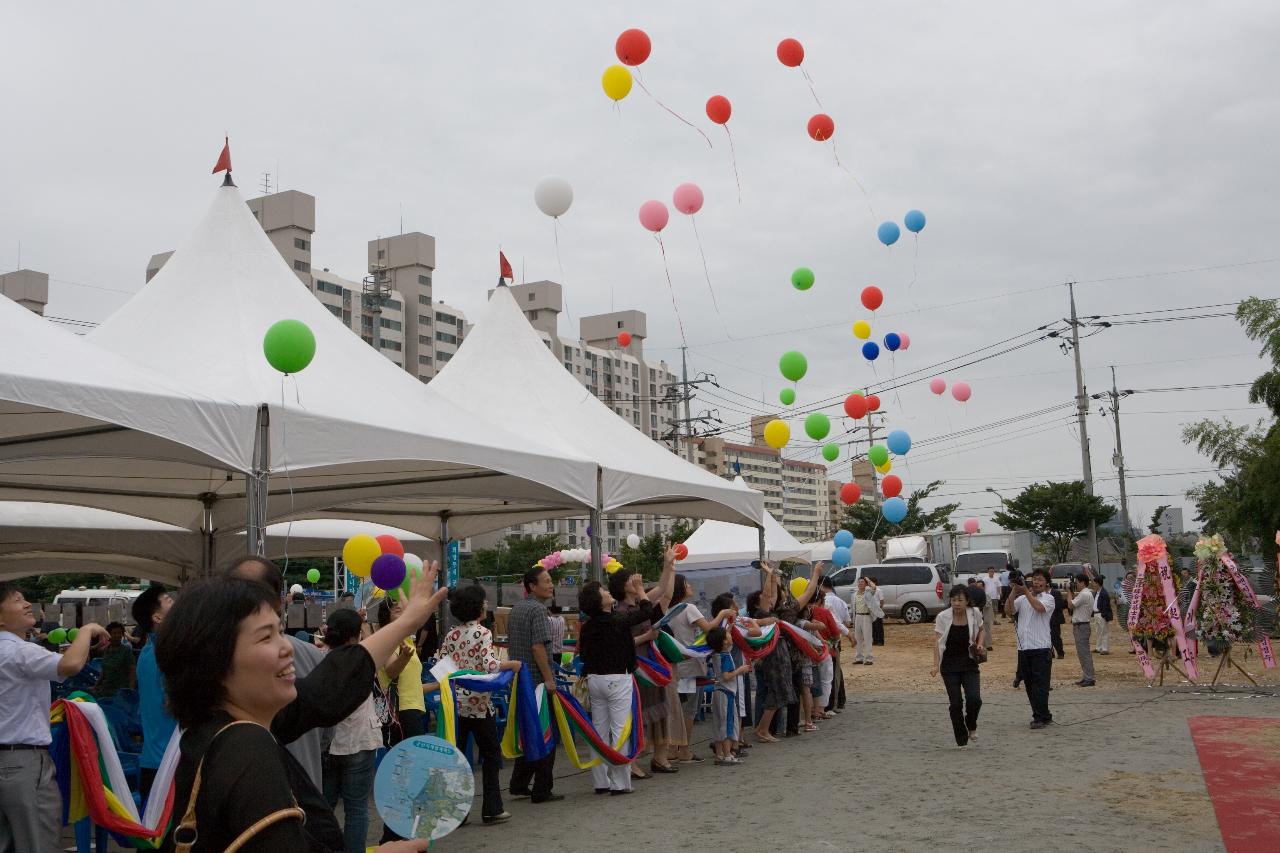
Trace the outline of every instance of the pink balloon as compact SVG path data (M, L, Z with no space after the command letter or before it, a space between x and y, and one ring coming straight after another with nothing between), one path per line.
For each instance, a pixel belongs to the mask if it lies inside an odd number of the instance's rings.
M930 390L936 395L942 395L946 389L946 382L940 378L935 378L930 381L929 386Z
M971 393L971 387L967 382L959 381L952 384L951 392L954 399L960 402L964 402L970 399Z
M704 197L703 193L695 183L687 182L679 185L675 190L673 196L673 205L679 212L689 215L695 214L703 207Z
M965 533L971 535L976 534L979 530L979 521L975 518L969 518L964 521L963 526Z
M644 203L639 209L639 220L643 227L656 233L664 229L669 220L669 212L667 208L661 201L651 200Z
M899 333L900 342L899 350L907 350L910 345L910 339L908 333Z

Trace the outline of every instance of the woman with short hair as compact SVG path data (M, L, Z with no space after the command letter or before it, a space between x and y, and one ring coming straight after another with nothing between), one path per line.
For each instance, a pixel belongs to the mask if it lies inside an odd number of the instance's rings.
M937 639L933 651L933 677L941 673L949 698L949 712L957 745L963 747L976 736L977 719L981 705L979 665L972 650L983 648L984 630L981 611L971 605L968 588L962 585L956 585L951 588L949 599L951 606L936 616L934 629Z

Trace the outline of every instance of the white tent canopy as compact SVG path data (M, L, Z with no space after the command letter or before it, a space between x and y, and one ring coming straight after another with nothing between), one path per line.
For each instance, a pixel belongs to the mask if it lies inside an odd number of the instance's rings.
M373 505L399 497L415 497L414 513L399 525L425 534L458 538L505 526L502 513L513 507L545 516L578 512L594 503L596 466L580 454L547 448L498 426L496 416L468 414L366 345L302 287L232 185L223 185L195 232L148 285L89 336L94 343L136 363L158 365L174 383L255 407L260 419L255 461L260 480L271 475L264 508L255 508L255 521L312 515L338 506ZM298 319L309 326L318 340L314 362L300 373L284 378L266 363L261 346L268 327L282 319ZM250 509L249 480L205 484L213 530L225 531L244 527ZM182 525L188 513L175 510L166 515L147 513L155 519ZM183 497L200 500L194 489Z
M750 562L760 558L759 528L715 520L710 520L703 523L684 543L690 553L680 566L693 569L705 564ZM771 561L792 560L807 562L809 549L784 529L770 513L764 511L764 558ZM734 482L747 485L739 476Z
M99 348L5 298L0 298L0 499L73 502L133 514L161 517L193 530L200 527L204 508L197 500L174 506L170 496L217 492L228 479L251 469L255 407L188 391L151 370Z
M855 540L851 548L852 560L850 564L856 566L876 563L878 559L875 543L869 540ZM810 563L819 562L830 562L835 546L832 539L801 543L809 550L807 558Z
M763 496L739 481L731 483L675 455L624 420L575 380L528 322L506 286L496 289L457 353L429 386L457 407L491 419L508 412L519 412L522 434L558 452L579 452L600 465L600 510L702 518L756 524L764 518Z
M108 572L179 585L200 570L204 543L203 536L181 527L93 508L54 504L0 501L0 580L39 574L79 572ZM346 540L355 534L394 535L404 544L406 551L426 557L436 549L432 541L409 531L359 521L327 519L275 523L267 528L268 558L337 556ZM216 541L218 554L244 553L243 532L221 534Z

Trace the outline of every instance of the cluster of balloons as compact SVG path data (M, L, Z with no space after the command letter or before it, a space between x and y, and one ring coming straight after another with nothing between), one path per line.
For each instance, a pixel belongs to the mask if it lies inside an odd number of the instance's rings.
M312 331L302 320L286 319L274 323L266 332L263 342L263 349L266 360L275 369L284 374L297 374L310 365L316 351L316 340Z
M633 85L632 75L628 68L638 66L648 59L652 50L652 44L649 37L644 31L637 29L628 29L619 36L615 45L615 52L621 64L607 67L602 76L602 87L606 95L615 102L622 101L630 92Z
M843 529L836 532L833 541L834 546L831 561L834 566L842 568L850 564L852 560L851 548L855 537L851 531Z
M898 224L892 221L884 221L877 227L877 237L884 246L891 246L897 242L901 235L901 230ZM908 231L917 234L925 227L926 219L924 212L914 209L907 212L904 218L904 224Z
M846 415L855 420L859 420L866 417L868 413L879 410L881 402L877 395L865 395L860 392L854 392L847 397L843 405Z
M370 579L376 589L393 592L398 589L407 595L412 577L422 575L423 561L416 554L406 553L403 545L396 537L386 534L375 537L368 534L358 534L348 539L344 545L342 554L347 570L358 577Z
M692 216L700 211L704 202L704 195L697 183L685 182L676 187L673 193L672 202L676 210L686 215ZM639 210L639 221L644 228L655 233L661 232L669 223L669 211L663 202L656 200L650 200L643 203Z
M966 402L971 398L972 391L970 384L964 381L956 381L951 386L951 394L956 401L961 402ZM946 381L939 377L935 377L930 381L929 386L930 390L936 395L940 396L945 393L947 389L947 385Z

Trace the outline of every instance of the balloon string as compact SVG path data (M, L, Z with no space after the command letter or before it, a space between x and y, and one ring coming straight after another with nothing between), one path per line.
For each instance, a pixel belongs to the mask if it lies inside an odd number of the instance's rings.
M914 298L913 289L917 279L918 251L918 234L913 233L914 248L913 249L913 269L912 278L909 284L909 296L912 300L914 307L919 308L918 302Z
M805 68L801 64L800 68L801 72L809 86L811 93L820 109L825 109L821 101L816 92L812 79Z
M713 303L713 307L719 319L724 333L729 340L733 340L732 336L728 333L727 327L721 314L718 307L718 302L710 278L708 266L700 239L696 224L696 216L691 215L690 218L704 269L704 273L708 287Z
M864 185L854 173L843 164L839 157L837 148L832 138L831 145L833 155L838 167L847 173L855 182L861 191L866 200L874 222L878 217L872 204L868 193Z
M714 148L713 143L704 131L668 107L648 90L643 81L637 74L636 81L642 91L663 109L683 123L697 131L704 139L708 144L709 147Z
M687 343L683 326L682 319L679 312L673 285L670 274L664 245L660 233L655 232L654 236L661 250L666 276L673 305L673 309L676 316L682 339L682 343Z
M891 365L891 381L895 386L894 390L896 403L900 412L905 416L905 410L901 403L899 390L896 381L896 358L892 351L890 355Z
M734 144L731 133L726 123L722 125L728 137L731 154L731 160L737 187L738 199L738 203L741 204L741 189L740 178L736 161L736 153L734 148Z
M560 250L558 235L558 217L553 217L553 229L556 255L562 289L562 300L564 307L566 318L572 328L572 318L567 299L564 295L565 287L565 275Z
M284 466L290 499L290 515L286 527L284 550L284 572L287 573L289 565L289 548L293 517L295 513L294 492L291 477L291 472L287 462L287 425L285 407L285 385L291 374L282 375L280 416L279 414L281 430L281 454L285 462ZM295 377L294 382L296 399L300 402L300 394ZM263 538L265 543L265 517L264 520Z

